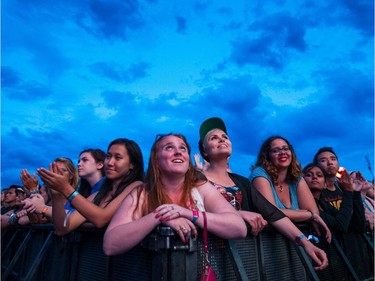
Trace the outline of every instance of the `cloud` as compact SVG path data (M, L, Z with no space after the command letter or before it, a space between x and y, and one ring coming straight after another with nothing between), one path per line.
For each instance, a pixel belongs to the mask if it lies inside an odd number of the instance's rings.
M180 16L176 16L175 18L177 25L177 33L183 34L185 33L187 28L186 24L186 20L185 18Z
M342 0L338 1L325 1L321 3L317 1L312 2L312 0L301 5L300 9L301 13L301 18L304 18L312 26L316 28L318 27L322 28L331 27L342 28L359 31L360 35L370 38L372 38L374 34L374 2L365 0L352 1L350 0Z
M300 51L306 51L306 43L304 38L306 31L306 24L303 19L295 17L286 12L282 12L273 14L253 23L249 27L249 31L261 32L265 38L272 38L273 42L272 45L276 45L280 49L287 48L291 48Z
M172 132L185 134L195 153L199 150L197 146L199 126L206 118L217 116L225 120L233 146L233 155L230 162L234 171L247 176L262 142L272 134L279 134L289 139L295 147L301 162L306 163L320 146L329 145L334 146L345 166L353 165L353 169L367 169L361 165L365 153L373 154L374 128L373 107L373 3L366 1L309 1L301 3L292 0L230 3L223 1L201 0L192 2L138 1L103 0L63 1L52 2L39 1L33 2L7 1L3 2L2 67L2 158L3 163L1 177L4 185L19 182L19 171L24 167L34 170L49 163L58 156L70 157L75 161L80 151L89 147L105 149L112 140L119 137L134 139L141 147L146 164L156 134Z
M20 80L20 79L16 72L12 68L4 66L5 67L1 67L1 84L3 88L12 88L19 85L21 83Z
M16 72L16 71L9 67L4 66L1 71L2 75L1 82L2 80L2 89L3 95L12 100L26 101L33 100L37 100L42 99L50 95L51 93L47 86L44 85L35 81L23 81L20 77Z
M323 102L329 105L333 108L340 108L343 114L350 118L351 117L360 116L364 118L373 118L373 111L369 110L374 104L374 84L373 75L354 69L336 69L321 71L319 74L324 77L325 82L328 94L326 98Z
M34 130L29 130L24 133L20 132L17 128L14 128L6 137L2 139L2 158L7 160L7 166L11 167L11 169L2 169L2 179L6 179L5 183L6 185L15 184L21 184L19 177L22 168L28 169L31 173L35 173L37 168L42 167L48 168L48 164L58 157L70 157L78 155L76 143L70 141L70 138L65 131L56 131L45 133Z
M360 0L356 1L346 0L342 0L341 2L345 8L345 9L341 17L341 22L346 24L350 27L354 27L361 31L365 36L373 37L374 33L374 1Z
M232 52L230 57L237 65L242 66L249 64L254 64L262 66L268 66L279 71L283 66L287 57L292 50L303 52L308 48L304 38L306 31L304 22L300 19L294 17L286 13L278 13L263 18L249 25L247 34L242 37L238 38L232 42Z
M233 41L232 45L233 49L230 58L235 63L239 66L243 66L247 64L255 64L261 66L268 66L275 69L281 69L283 65L283 59L281 55L274 51L270 47L270 38L263 37L255 39L245 38L241 38Z
M90 66L91 71L96 74L107 78L120 83L130 83L147 76L147 71L149 68L149 64L145 62L140 62L131 64L127 69L124 69L121 64L113 63L99 62L101 63L96 63Z
M88 32L100 38L111 39L120 39L127 40L127 32L130 30L136 30L143 26L144 24L140 11L140 3L136 0L123 1L119 0L114 1L96 0L91 0L87 9L83 8L81 12L76 15L76 23Z
M37 76L53 80L64 73L71 65L71 63L65 54L62 45L59 40L60 39L54 32L57 24L61 24L61 17L59 13L49 11L48 8L42 5L38 1L31 3L23 3L20 8L18 1L13 1L11 5L6 5L7 12L2 20L2 51L8 55L2 57L2 65L7 65L13 68L18 68L18 73L24 76ZM58 3L54 3L53 9L65 12L66 8ZM12 64L12 58L17 58L17 65ZM67 15L66 19L70 19Z

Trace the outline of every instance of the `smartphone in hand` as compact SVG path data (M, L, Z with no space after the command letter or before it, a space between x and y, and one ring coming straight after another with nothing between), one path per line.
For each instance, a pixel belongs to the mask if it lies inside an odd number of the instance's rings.
M345 168L343 167L339 167L339 169L337 173L336 172L336 177L340 179L342 176L342 175L345 170Z

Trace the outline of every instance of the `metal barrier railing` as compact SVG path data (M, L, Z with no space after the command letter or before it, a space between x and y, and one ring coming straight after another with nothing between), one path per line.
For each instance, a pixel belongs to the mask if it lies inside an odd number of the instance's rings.
M105 256L102 249L102 242L104 229L98 229L86 223L84 226L66 236L60 237L53 234L53 225L38 225L8 228L2 235L2 280L22 280L26 281L41 280L71 281L80 280L149 280L156 281L163 280L184 281L197 280L203 269L202 263L204 258L203 243L199 236L196 240L191 239L188 244L183 244L178 236L168 227L158 227L136 247L124 254L112 257ZM318 280L322 274L317 275L312 266L311 261L304 251L302 247L297 246L269 227L256 237L251 236L244 239L227 241L209 234L209 244L211 264L219 280ZM339 267L345 266L345 263L335 263L336 268L330 269L342 273L348 270Z

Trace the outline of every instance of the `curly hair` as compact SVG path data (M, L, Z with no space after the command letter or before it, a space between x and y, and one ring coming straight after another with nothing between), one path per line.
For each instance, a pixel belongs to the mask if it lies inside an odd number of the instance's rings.
M265 141L263 143L258 154L256 164L252 168L253 171L257 167L262 167L269 175L272 181L275 186L279 185L278 180L278 174L279 172L277 168L273 163L270 157L271 144L274 140L279 139L284 140L287 144L291 152L292 158L291 163L288 168L286 179L287 183L297 183L298 179L302 174L301 170L301 165L298 161L293 147L288 140L283 137L275 135L270 137Z
M145 181L146 202L143 206L142 212L146 215L162 204L172 203L172 201L166 193L163 187L160 176L162 173L158 162L158 158L157 154L160 148L160 141L168 136L174 136L183 140L187 147L189 156L191 152L191 148L186 139L182 134L169 133L165 135L159 135L152 146L150 156L148 167L146 174ZM183 191L180 201L176 203L184 207L189 208L194 207L195 203L191 194L193 187L200 185L207 181L205 176L194 168L191 158L189 158L189 168L185 175ZM139 192L138 197L139 199L140 193Z

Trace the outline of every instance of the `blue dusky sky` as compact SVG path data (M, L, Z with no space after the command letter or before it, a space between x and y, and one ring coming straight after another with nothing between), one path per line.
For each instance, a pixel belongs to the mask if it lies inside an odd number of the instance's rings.
M321 0L309 1L279 0L247 1L205 0L173 1L159 0L139 1L135 0L33 1L3 0L1 14L1 187L22 183L18 177L23 167L34 173L38 167L45 167L57 157L70 157L75 163L81 150L88 148L100 148L106 151L109 143L115 138L124 137L135 140L140 146L147 166L150 149L156 134L173 132L184 133L191 145L193 154L198 152L198 132L201 121L217 115L226 122L234 151L229 163L234 172L248 177L262 142L271 135L282 135L292 143L302 166L308 164L321 146L332 146L338 155L341 165L350 170L360 170L368 180L373 178L365 158L366 154L374 171L374 2L367 0Z

